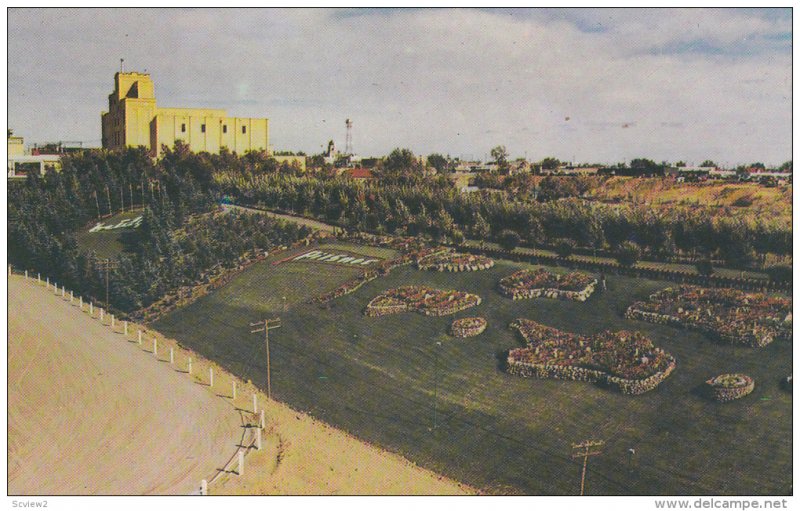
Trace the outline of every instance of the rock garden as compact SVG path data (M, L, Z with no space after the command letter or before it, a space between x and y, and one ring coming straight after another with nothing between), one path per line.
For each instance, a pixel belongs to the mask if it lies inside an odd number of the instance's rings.
M472 271L486 270L494 266L494 260L484 256L460 253L449 251L436 253L422 258L417 261L418 268L422 270L433 270L442 272L447 271L451 272Z
M598 281L592 276L581 272L574 272L564 275L560 275L541 268L536 270L520 270L502 279L499 284L500 293L514 300L543 297L571 300L583 302L592 294Z
M741 398L751 393L754 388L754 380L750 377L744 374L725 374L719 375L708 380L706 382L710 395L714 400L721 402L726 402Z
M459 337L464 338L476 336L482 333L487 328L487 322L485 318L481 317L468 317L464 318L455 319L451 325L451 334L455 337Z
M680 286L673 288L668 288L651 295L648 300L634 303L626 311L625 318L642 320L654 323L667 324L697 330L718 341L755 347L763 347L777 339L790 340L792 327L791 314L791 299L756 293L747 293L733 289L721 288L711 289L693 286Z
M365 315L374 317L410 311L415 311L427 316L440 316L449 315L477 305L481 303L481 298L473 294L457 291L448 291L419 286L403 286L388 290L371 300L364 311Z
M676 367L675 359L663 350L653 345L652 341L640 333L625 331L612 332L608 331L589 336L582 336L552 328L527 319L517 319L509 326L517 332L527 344L525 348L510 349L507 360L509 373L526 377L564 379L606 384L625 394L637 395L652 390L662 382Z

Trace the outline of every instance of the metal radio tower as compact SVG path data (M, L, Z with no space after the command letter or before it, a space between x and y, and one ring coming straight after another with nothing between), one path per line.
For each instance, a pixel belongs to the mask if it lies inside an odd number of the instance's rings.
M346 119L346 135L345 150L345 154L349 155L353 155L352 138L352 129L353 123L350 119Z

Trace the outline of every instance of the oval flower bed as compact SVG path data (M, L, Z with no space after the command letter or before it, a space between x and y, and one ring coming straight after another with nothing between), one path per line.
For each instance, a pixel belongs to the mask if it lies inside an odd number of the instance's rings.
M510 297L514 300L539 297L558 298L579 301L585 301L592 294L597 283L596 279L590 275L580 272L574 272L564 275L559 275L541 268L534 271L524 269L516 272L502 279L499 284L500 292L504 295Z
M525 377L548 378L604 383L626 394L636 395L652 390L666 378L676 367L675 359L660 348L654 346L651 340L640 333L624 331L613 332L607 331L591 336L581 336L546 326L531 320L517 319L509 325L528 343L527 347L510 350L507 361L509 373Z
M700 331L716 340L755 347L764 347L776 339L791 340L791 298L772 297L758 293L746 293L734 289L722 288L706 288L685 285L674 288L668 288L651 295L647 301L637 302L631 305L626 312L625 317L631 319L637 319L655 323L669 324Z
M719 375L706 381L711 393L712 398L721 402L726 402L741 398L751 393L754 388L754 380L745 374L733 373Z
M367 316L380 316L410 311L415 311L428 316L440 316L452 314L477 305L481 303L481 298L473 294L457 291L448 291L418 286L402 286L402 287L390 289L372 299L367 306L364 312Z
M456 252L448 251L443 253L434 254L421 258L417 263L418 268L422 270L428 270L457 272L464 271L476 271L488 269L494 266L494 261L490 258L484 256L458 253Z
M451 334L456 337L461 337L463 338L477 336L485 330L487 326L487 322L485 318L481 317L467 317L454 320L451 326Z

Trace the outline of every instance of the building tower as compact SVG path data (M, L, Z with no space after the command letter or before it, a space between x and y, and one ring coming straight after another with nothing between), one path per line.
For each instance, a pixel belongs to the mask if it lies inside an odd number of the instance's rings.
M352 144L352 130L353 122L348 118L346 121L346 131L345 154L349 156L354 155Z

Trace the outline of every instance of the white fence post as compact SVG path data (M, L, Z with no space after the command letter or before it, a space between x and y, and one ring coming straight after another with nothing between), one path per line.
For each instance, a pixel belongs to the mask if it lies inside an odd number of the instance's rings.
M174 354L173 349L174 348L170 347L170 363L171 365L174 364Z
M256 447L257 451L262 449L262 432L260 428L256 428Z
M72 290L70 293L70 303L73 303L74 301L74 294Z
M37 273L37 283L40 283L41 282L40 273Z
M214 380L213 368L209 368L209 379L210 381L209 386L213 388Z
M260 425L261 429L264 429L265 427L265 413L263 409L262 409L260 413Z
M236 400L236 383L234 380L232 383L232 399Z
M28 277L28 270L25 270L25 278L27 281Z
M91 301L89 304L89 310L90 316L93 316L93 304Z
M99 311L99 319L102 323L104 316L104 312L103 308L100 308Z
M49 289L49 277L50 276L46 277L46 289Z
M111 327L114 328L115 324L115 317L112 313L111 315Z
M81 295L79 298L79 304L80 310L83 310L83 300Z
M188 364L188 373L191 377L192 369L192 361L191 357L189 357Z
M255 392L253 395L253 412L254 414L257 413L257 395Z
M124 328L123 332L126 337L128 334L128 321L124 321Z
M156 358L157 356L157 339L155 338L153 338L153 353Z
M8 266L8 276L10 277L12 274L12 266L10 263Z
M202 496L208 495L208 489L207 482L204 478L202 481L201 479L200 491L200 495L204 495Z
M54 294L58 295L58 289L57 282L54 282L53 284L54 290Z
M244 452L240 450L238 453L238 470L237 472L239 476L243 476L244 466Z
M138 344L141 345L142 343L142 331L140 330L138 330Z
M62 285L62 291L61 296L64 297L65 297L66 292L65 288L66 287Z

